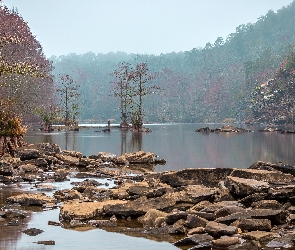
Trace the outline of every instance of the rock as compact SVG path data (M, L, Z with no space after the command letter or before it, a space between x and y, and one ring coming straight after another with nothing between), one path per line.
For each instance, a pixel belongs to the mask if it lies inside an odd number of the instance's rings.
M271 221L272 225L278 225L286 223L286 220L288 216L288 211L282 210L262 209L256 209L252 210L248 210L242 213L240 212L234 213L234 214L223 217L216 219L217 222L228 224L240 219L252 219L250 218L257 219L268 219Z
M35 205L42 206L50 203L54 203L55 200L51 197L44 195L46 194L41 193L39 194L22 194L14 196L12 196L6 199L6 202L9 203L18 203L22 205Z
M27 160L36 159L41 157L41 153L37 149L33 149L19 148L17 151L16 157L20 158L21 161Z
M268 194L266 193L254 193L256 194L252 194L247 196L239 201L239 202L247 207L250 207L253 203L258 201L263 200L266 198L267 198Z
M233 245L228 247L229 250L261 250L262 248L261 249L261 245L258 241L252 240L245 240L243 239L241 244L239 244Z
M270 240L274 238L274 233L270 232L260 231L252 231L250 232L244 233L243 232L242 237L246 239L253 240L261 242L264 242Z
M79 192L76 190L73 189L68 193L67 198L69 200L77 199L79 200L83 199L83 195Z
M242 196L243 197L256 193L264 192L267 193L269 186L268 182L262 181L258 181L254 179L250 179L242 178L238 177L228 176L225 182L225 186L230 190L230 192L238 196Z
M285 185L283 186L273 187L269 189L268 195L270 199L275 199L283 202L292 201L294 200L295 196L295 185Z
M239 212L245 212L245 209L240 206L225 206L227 207L223 207L214 212L216 218L222 217L233 214Z
M259 161L249 167L249 169L262 169L266 167L270 167L271 169L279 171L287 174L291 174L291 175L295 176L295 166L290 166L292 165L285 164L281 162L273 164L271 163Z
M121 156L116 159L115 163L120 165L139 164L155 164L157 157L156 155L150 152L138 151L139 152L131 153L127 153Z
M240 219L233 223L233 225L234 225L241 229L243 231L257 231L255 230L262 231L270 231L271 229L271 221L267 219Z
M237 237L222 237L222 238L215 240L212 241L213 245L216 247L218 247L223 248L228 247L232 245L239 244L240 242L239 238Z
M23 165L19 166L19 170L25 172L25 173L28 172L37 172L38 168L37 166L30 164L25 164L27 165Z
M89 223L90 224L93 226L97 227L98 228L103 228L116 227L117 225L116 221L112 220L90 220Z
M186 169L178 171L172 171L165 173L161 174L160 177L161 182L166 183L173 187L180 187L190 185L203 185L207 187L211 187L213 188L217 186L219 182L226 179L226 177L234 170L227 168L218 168L214 169Z
M156 209L151 209L147 211L147 212L142 218L138 218L141 223L143 223L144 226L153 227L155 227L156 226L156 219L160 217L161 218L163 218L167 216L167 213L160 211ZM159 220L157 223L158 224L159 224Z
M203 227L198 227L190 229L187 233L189 235L197 234L201 234L205 233L205 228Z
M211 250L212 243L211 242L215 239L211 236L207 234L196 234L184 238L174 243L173 244L173 245L178 246L194 245L199 246L199 249L203 249L200 247L210 247Z
M211 222L208 222L205 228L205 232L206 232L211 235L215 236L226 235L232 235L237 233L238 232L238 228L234 226L228 226L224 224L215 222L213 221L209 221Z
M54 180L57 182L61 182L67 180L67 177L69 173L70 172L65 169L57 169L54 174Z
M206 226L209 221L205 219L193 214L189 214L189 216L188 214L185 222L184 225L189 228L204 227L202 228L206 227Z
M116 161L117 156L115 154L104 152L99 152L97 156L97 159L101 160L103 162L112 162Z
M282 207L280 203L278 201L274 200L259 200L261 201L254 202L250 205L253 207L257 209L275 209L273 210L280 209Z
M173 224L179 220L183 219L186 220L188 215L188 213L186 212L180 211L182 212L174 212L169 214L165 217L165 221L168 225L172 225Z
M176 204L175 200L166 198L167 197L157 197L148 199L144 196L132 201L128 201L125 203L120 203L112 205L108 205L104 206L104 210L106 214L110 216L114 215L118 216L122 216L126 217L131 216L136 218L140 216L145 214L149 209L155 209L166 212L170 210Z
M256 170L258 169L234 169L231 174L232 177L237 177L247 179L252 179L257 181L261 181L271 183L286 183L293 182L295 181L295 177L290 174L278 173L278 171Z
M104 207L107 206L122 204L121 205L128 203L126 201L114 200L107 200L103 202L80 202L76 200L73 200L68 202L61 206L59 216L60 220L66 221L77 220L82 221L95 219L102 216L104 213Z
M37 244L50 245L55 245L55 241L53 240L49 240L47 241L37 241Z
M177 221L171 226L168 226L168 233L171 234L184 234L185 232L184 224L185 220L183 219L181 219Z
M43 230L35 228L30 228L25 230L22 232L30 236L35 236L42 233L43 232L44 232Z

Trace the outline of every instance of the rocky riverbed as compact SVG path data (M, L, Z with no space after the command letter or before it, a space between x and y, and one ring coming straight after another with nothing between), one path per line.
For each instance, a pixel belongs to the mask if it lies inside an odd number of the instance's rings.
M15 208L16 203L25 207L38 206L43 209L60 208L59 221L49 221L48 224L67 228L100 228L108 231L149 238L165 240L182 249L295 249L295 167L281 163L256 162L247 169L218 168L214 169L188 169L158 173L153 172L153 166L160 163L164 164L165 160L158 158L154 153L140 151L135 153L116 156L110 153L101 153L87 157L78 152L61 150L58 145L42 143L18 148L15 158L5 155L0 158L0 180L2 184L20 186L24 183L30 183L35 187L34 192L30 191L8 197L0 212L1 220L5 220L8 226L27 216L26 212ZM79 178L80 181L72 182L71 188L55 190L53 183L65 181L72 177ZM23 233L37 234L42 232L37 228L32 228ZM55 241L49 240L40 243L54 245ZM53 190L51 196L44 194L44 190ZM109 182L100 182L99 179L112 181L113 185L109 187ZM131 174L134 168L137 174Z

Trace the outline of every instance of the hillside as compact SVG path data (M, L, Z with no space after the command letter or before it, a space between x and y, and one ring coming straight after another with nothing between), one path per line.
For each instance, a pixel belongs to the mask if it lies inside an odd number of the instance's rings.
M145 121L156 122L219 122L227 118L243 121L253 117L251 106L251 94L256 86L274 77L282 62L286 58L289 51L294 47L295 35L295 1L288 6L281 9L276 12L270 11L265 15L260 17L256 23L243 24L237 27L235 33L229 34L225 40L219 37L213 44L207 43L204 48L194 48L186 52L162 54L158 56L145 54L141 55L127 54L122 52L103 54L95 54L90 52L82 55L71 54L58 57L51 57L55 68L54 74L68 74L80 84L82 93L83 105L80 120L106 121L111 118L120 121L119 100L114 97L111 73L117 68L119 62L127 62L133 65L140 62L147 62L150 71L160 73L155 83L162 89L146 99L144 105L145 115Z

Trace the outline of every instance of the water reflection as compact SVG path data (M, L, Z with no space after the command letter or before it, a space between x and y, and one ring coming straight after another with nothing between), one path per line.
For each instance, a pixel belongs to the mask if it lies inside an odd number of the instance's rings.
M295 165L295 158L293 153L295 145L294 134L281 134L274 132L264 133L260 132L230 133L196 133L195 129L207 126L211 128L221 127L215 124L210 125L198 124L166 124L164 125L149 125L153 132L149 133L132 133L129 131L122 131L117 128L112 128L110 133L98 132L94 132L97 128L80 129L80 131L62 131L49 134L36 131L29 131L25 138L26 142L30 143L43 142L56 143L63 149L73 150L81 152L86 156L92 155L96 155L100 152L109 152L119 156L125 153L135 152L141 150L152 152L158 155L167 161L166 166L157 166L154 171L179 170L185 168L201 168L216 167L247 168L255 162L259 160L273 162L283 162L288 164ZM257 128L250 129L257 131Z

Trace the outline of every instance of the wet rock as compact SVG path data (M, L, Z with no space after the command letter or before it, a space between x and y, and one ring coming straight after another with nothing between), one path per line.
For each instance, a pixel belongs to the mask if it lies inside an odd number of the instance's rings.
M235 195L244 197L255 193L267 192L269 188L269 186L268 182L262 181L258 181L254 179L250 179L242 178L238 177L228 176L225 182L225 186L229 189L231 193L235 194Z
M9 203L18 203L22 205L33 205L42 206L48 204L53 203L56 201L51 197L47 196L43 193L39 193L41 194L22 194L14 196L12 196L6 199L6 202Z
M240 243L240 239L237 237L222 237L222 238L215 240L212 241L213 245L213 246L223 248L228 247L232 245L238 244Z
M35 228L30 228L25 230L22 232L30 236L35 236L42 233L43 232L44 232L43 230Z

